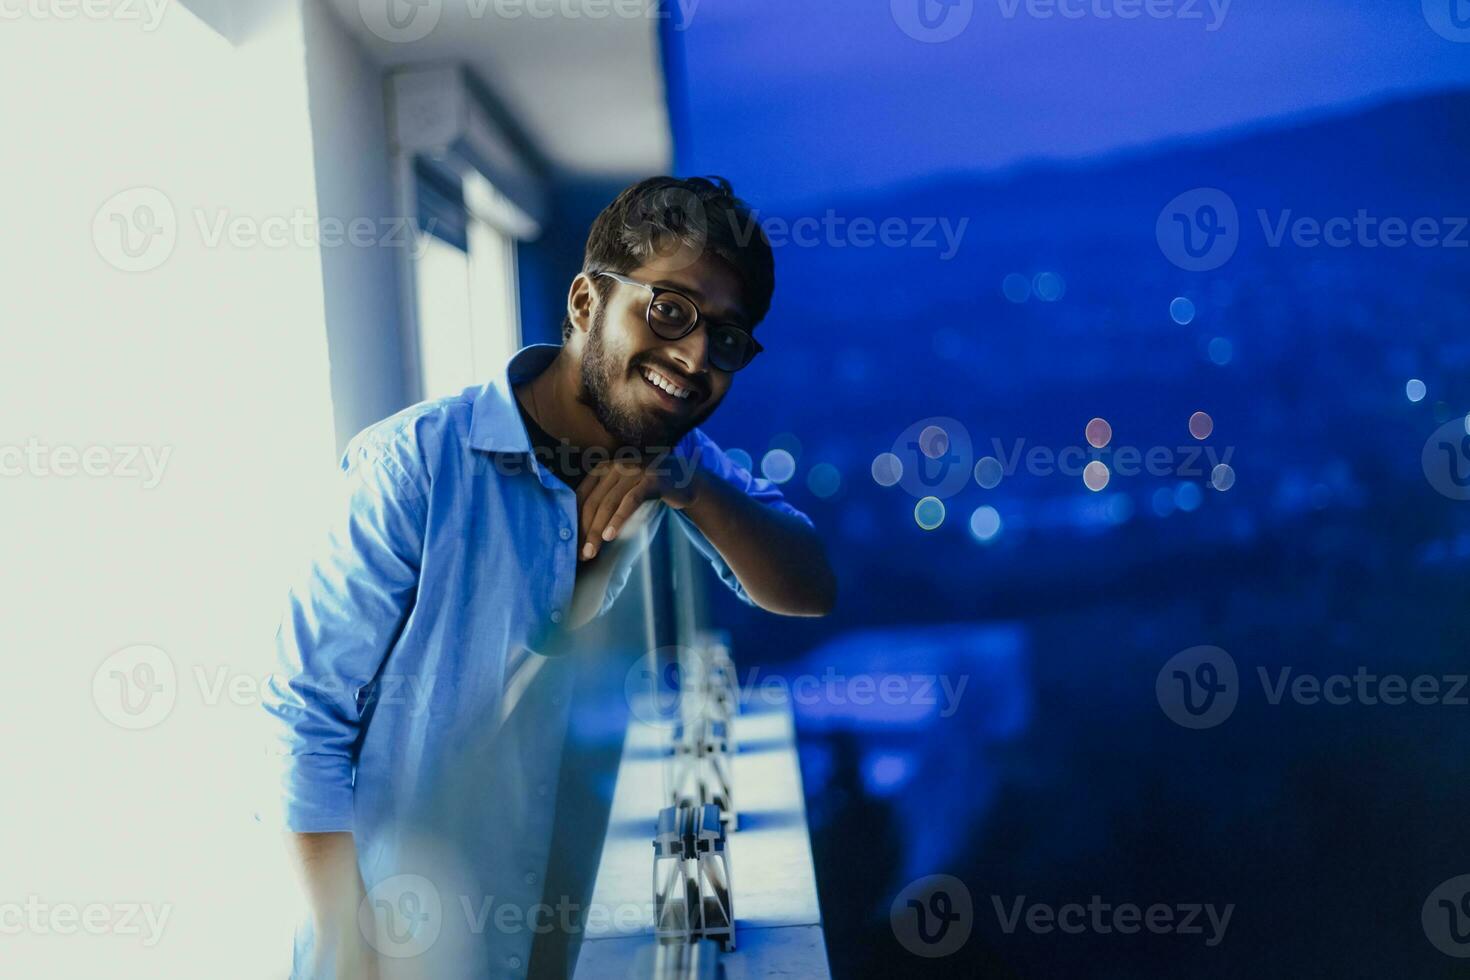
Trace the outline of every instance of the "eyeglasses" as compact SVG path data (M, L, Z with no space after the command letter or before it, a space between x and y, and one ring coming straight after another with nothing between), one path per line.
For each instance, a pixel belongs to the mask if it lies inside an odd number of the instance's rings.
M592 275L609 277L618 282L648 290L651 296L645 314L648 325L654 334L662 339L672 341L685 337L698 326L702 318L697 305L686 295L676 290L640 282L612 272L601 271ZM722 322L706 321L709 338L709 357L711 365L720 371L735 372L748 365L763 348L748 331Z

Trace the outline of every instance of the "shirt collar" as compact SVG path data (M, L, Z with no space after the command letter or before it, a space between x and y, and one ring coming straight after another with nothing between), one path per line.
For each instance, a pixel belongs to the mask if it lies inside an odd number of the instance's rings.
M509 359L499 376L487 383L476 396L473 407L470 434L470 446L475 449L490 452L531 453L530 439L518 408L513 386L537 376L551 364L563 347L555 344L534 344L522 348Z

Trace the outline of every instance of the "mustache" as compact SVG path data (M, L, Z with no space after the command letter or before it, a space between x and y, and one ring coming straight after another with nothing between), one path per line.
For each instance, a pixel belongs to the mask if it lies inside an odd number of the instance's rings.
M690 376L679 370L651 358L645 357L636 362L633 366L636 371L645 366L654 370L680 385L693 391L702 400L708 396L709 390L707 383L701 380Z

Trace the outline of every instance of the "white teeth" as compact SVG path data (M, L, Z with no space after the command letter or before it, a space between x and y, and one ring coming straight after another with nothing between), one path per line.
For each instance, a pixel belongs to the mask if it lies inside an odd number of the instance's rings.
M644 368L644 377L656 386L673 396L680 399L688 399L692 394L692 390L683 388L676 385L663 376L649 368Z

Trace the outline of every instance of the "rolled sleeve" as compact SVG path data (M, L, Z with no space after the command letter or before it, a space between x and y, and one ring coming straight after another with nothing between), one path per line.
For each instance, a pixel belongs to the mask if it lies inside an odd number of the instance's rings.
M276 639L276 667L264 686L264 708L271 718L280 785L279 816L286 829L301 832L324 832L353 829L353 776L361 733L359 692L375 679L414 605L424 536L426 489L414 474L421 472L416 451L402 440L383 439L369 431L350 444L342 460L343 496L324 544L290 591Z
M696 427L680 443L676 453L687 458L697 458L710 474L732 485L754 500L797 518L814 528L813 521L788 501L774 482L754 475L738 465L711 439ZM758 605L746 592L733 571L696 525L679 511L672 511L675 519L696 549L709 561L719 579L743 602L752 606Z

